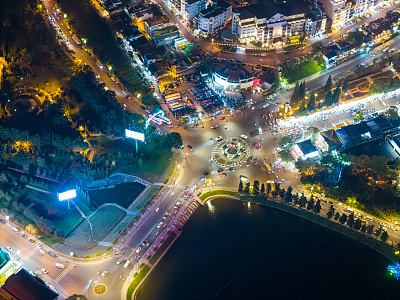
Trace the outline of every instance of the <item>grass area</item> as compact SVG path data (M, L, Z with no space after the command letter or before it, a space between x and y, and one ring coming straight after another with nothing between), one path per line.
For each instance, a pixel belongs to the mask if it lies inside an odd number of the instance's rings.
M227 195L237 197L239 197L239 193L238 192L230 191L220 190L217 190L213 191L207 192L199 196L201 197L198 197L202 200L204 200L209 197L211 196L220 195Z
M118 42L115 37L113 32L105 20L99 16L95 9L91 5L89 1L71 0L61 0L59 4L63 12L67 13L69 22L71 26L78 34L79 38L87 38L87 43L88 47L93 49L93 51L103 64L107 66L111 64L113 71L130 92L136 94L141 92L144 104L152 105L157 103L149 89L139 75L136 69L132 66L129 58L120 47Z
M145 265L142 269L138 274L134 280L133 280L128 288L126 298L127 300L131 300L134 292L136 288L141 282L147 274L149 272L150 268L149 266Z
M157 187L153 186L150 190L146 191L142 198L141 196L142 201L141 201L136 205L135 209L139 211L144 208L147 204L148 201L151 201L156 194L160 191L162 187L161 186Z
M153 256L149 259L149 263L154 264L163 254L172 242L176 236L176 234L175 232L171 232L171 233L161 246L159 248Z
M319 57L320 58L311 58L303 62L293 65L283 67L282 70L283 77L287 79L289 83L293 83L299 80L314 74L323 70L326 68L325 62L323 58Z
M99 241L103 239L104 237L112 228L118 222L125 216L125 211L122 210L114 206L106 206L99 209L95 214L90 217L90 221L92 225L93 231L93 236L95 240Z
M53 222L58 229L65 234L67 234L79 221L82 218L81 215L75 206L71 206L71 207L68 211L67 215L64 217L59 219L53 220Z
M142 164L137 167L135 167L135 171L151 173L160 175L164 173L168 166L173 155L172 151L163 150L156 147L150 143L138 143L138 150L142 157ZM136 149L135 141L129 140L124 140L110 140L107 142L105 141L102 145L102 150L100 153L100 155L104 153L111 153L118 154L118 152L125 153L135 153ZM125 167L118 167L118 172L132 174L132 167L127 166Z
M127 209L129 206L146 187L138 183L123 183L117 185L111 189L102 189L89 191L89 194L92 200L93 200L99 205L106 203L115 203Z

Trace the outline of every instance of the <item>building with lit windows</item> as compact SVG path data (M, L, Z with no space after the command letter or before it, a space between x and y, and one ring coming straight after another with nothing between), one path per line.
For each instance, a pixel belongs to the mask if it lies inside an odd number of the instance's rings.
M325 14L314 4L310 7L310 3L305 1L287 0L262 0L262 2L244 7L234 8L232 12L232 33L236 35L239 42L243 43L252 42L256 42L264 46L268 46L279 43L285 44L289 42L293 39L299 41L301 38L314 36L325 32Z
M0 248L0 286L2 286L8 278L18 270L18 267L14 264L12 259L8 253L7 252Z
M357 18L362 17L367 14L375 12L377 8L383 5L385 1L381 0L324 0L320 0L323 7L327 16L332 22L332 29L339 29L346 25L346 23L352 20Z
M198 18L198 28L200 32L207 35L215 33L219 29L223 27L231 18L232 14L232 6L225 2L221 2L221 4L216 4L211 6L206 9L201 11Z
M235 64L230 64L218 70L213 73L213 83L218 87L224 90L241 90L253 87L254 76L244 69L240 64L234 63Z

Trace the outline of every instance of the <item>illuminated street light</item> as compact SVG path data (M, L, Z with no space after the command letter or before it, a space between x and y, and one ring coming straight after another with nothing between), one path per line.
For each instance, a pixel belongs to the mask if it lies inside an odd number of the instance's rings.
M137 98L141 98L141 94L139 92L137 95Z
M109 71L113 70L112 69L112 66L110 66L112 65L108 66Z
M63 17L66 18L67 18L67 14L64 14Z

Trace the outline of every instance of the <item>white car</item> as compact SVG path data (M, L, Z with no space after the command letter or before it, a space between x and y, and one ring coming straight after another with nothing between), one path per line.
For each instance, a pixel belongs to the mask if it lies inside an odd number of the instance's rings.
M8 246L6 246L6 248L8 251L12 251L12 248Z
M117 260L116 264L118 265L122 263L124 259L122 258L121 258Z
M46 253L44 250L40 249L39 252L40 254L45 255Z
M58 263L55 264L58 268L63 269L66 267L62 264Z
M241 137L241 138L245 139L249 138L247 136L242 134Z
M41 271L42 273L47 274L48 274L48 271L46 269L42 268Z
M39 244L36 244L36 247L40 249L43 247Z
M218 142L222 140L223 139L222 136L218 136L218 137L214 139Z
M157 228L160 228L163 224L163 222L161 222L157 224Z
M103 277L107 275L109 272L110 271L106 270L100 274L102 275L100 276L104 276Z
M142 248L140 247L139 246L136 250L136 253L139 253L140 252Z

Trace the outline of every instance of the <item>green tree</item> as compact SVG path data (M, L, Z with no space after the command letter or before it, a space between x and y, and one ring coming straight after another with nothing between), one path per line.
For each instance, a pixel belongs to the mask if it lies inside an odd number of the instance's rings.
M364 119L364 118L361 112L359 110L354 116L354 121L358 123L359 122L363 121Z
M293 138L289 136L283 136L279 141L279 146L283 149L291 149L293 147L294 143L295 142Z
M352 228L355 222L354 218L354 214L352 213L348 216L347 225L348 227Z
M325 93L326 92L331 91L332 87L332 78L330 74L324 86Z
M347 216L344 212L340 217L339 220L340 223L343 224L346 222L348 217Z
M319 214L321 210L321 206L319 198L314 206L313 211L315 214Z
M364 233L365 233L367 228L365 224L364 223L361 227L361 231Z
M250 192L250 182L247 182L243 191L247 196Z
M258 194L259 196L259 181L257 180L255 180L253 184L253 194L257 196Z
M399 119L399 117L397 107L393 106L391 106L385 113L388 119L388 120L393 121L395 121Z
M298 83L297 81L295 86L289 102L292 107L293 107L297 106L300 100L300 88L299 81Z
M338 103L340 99L340 95L341 91L340 85L339 83L334 91L332 98L332 104L336 104Z
M183 145L183 141L181 136L179 133L175 132L171 132L166 135L163 136L163 144L165 148L170 149L174 148L179 149Z
M300 83L299 90L299 99L300 101L304 99L306 90L306 85L305 81L304 81Z
M268 181L266 191L266 196L268 197L270 193L272 188L270 183Z
M307 205L306 209L309 210L313 210L314 206L314 198L312 194L307 203Z
M316 108L316 100L315 95L313 92L310 96L310 99L307 105L307 109L311 112L315 110Z
M261 190L260 191L262 196L264 196L265 192L265 186L263 182L261 185Z
M300 197L299 201L299 205L302 209L303 208L307 205L307 199L304 194L304 192Z
M362 224L361 220L357 218L355 221L354 225L354 229L359 230L360 230L360 229L362 225Z
M369 225L367 229L367 233L371 235L373 233L374 229L374 225Z
M339 212L336 212L334 219L337 221L338 220L340 216Z
M389 236L387 232L388 231L383 231L382 235L381 236L381 240L386 243L386 242L389 238Z
M238 190L239 193L243 193L243 185L242 180L240 180Z
M325 96L325 99L324 104L327 106L331 106L333 103L333 95L331 91L330 89L329 92L328 90Z
M345 39L348 43L352 44L354 48L357 48L361 46L364 40L365 36L363 32L361 31L356 30L354 31L349 31L346 36Z

